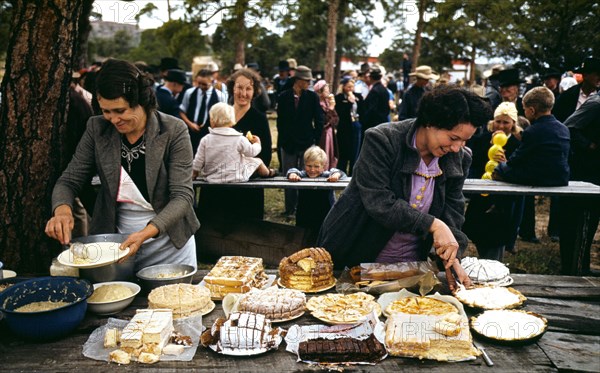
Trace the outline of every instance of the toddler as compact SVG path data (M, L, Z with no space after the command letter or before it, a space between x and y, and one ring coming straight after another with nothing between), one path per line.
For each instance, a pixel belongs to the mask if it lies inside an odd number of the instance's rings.
M247 138L241 133L232 128L235 124L234 108L225 103L217 103L211 107L209 114L210 118L210 125L209 134L201 140L193 162L193 179L199 177L210 182L221 182L228 183L248 181L252 175L256 174L262 177L273 177L275 172L264 164L262 160L256 157L261 150L260 140L258 136L252 135Z

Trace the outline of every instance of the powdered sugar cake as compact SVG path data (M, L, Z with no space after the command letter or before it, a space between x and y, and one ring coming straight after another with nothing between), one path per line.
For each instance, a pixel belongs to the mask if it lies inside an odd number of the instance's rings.
M247 293L241 296L237 307L239 311L259 313L274 321L285 320L289 320L301 315L305 312L306 300L306 295L300 291L288 289L281 289L274 286L264 290L254 289Z

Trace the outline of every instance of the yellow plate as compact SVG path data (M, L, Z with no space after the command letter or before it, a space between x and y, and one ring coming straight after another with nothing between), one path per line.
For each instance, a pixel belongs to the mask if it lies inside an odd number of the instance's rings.
M283 288L287 288L288 289L301 291L304 293L318 293L323 292L332 288L335 287L337 281L335 278L332 284L325 287L319 289L307 290L296 289L291 287L286 287L286 286L282 284L281 279L280 277L277 281L277 285Z

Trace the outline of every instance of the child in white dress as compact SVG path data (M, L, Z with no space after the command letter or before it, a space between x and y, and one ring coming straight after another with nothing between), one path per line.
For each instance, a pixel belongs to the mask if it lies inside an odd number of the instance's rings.
M217 103L211 107L209 114L210 124L209 134L202 138L193 162L193 179L199 177L209 182L219 182L228 183L248 181L253 174L263 177L274 177L274 170L270 170L257 156L261 150L260 138L254 135L248 138L241 133L232 128L235 124L235 114L233 108L225 103Z

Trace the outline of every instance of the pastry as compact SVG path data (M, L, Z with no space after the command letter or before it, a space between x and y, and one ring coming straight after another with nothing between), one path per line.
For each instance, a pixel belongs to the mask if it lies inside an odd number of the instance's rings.
M261 258L238 256L222 256L204 279L205 285L210 291L213 298L221 298L230 293L243 293L247 292L254 287L259 288L265 285L268 278L264 272L263 263Z
M163 347L167 344L173 331L172 310L168 309L139 309L121 333L120 346L122 350L136 357L137 357L143 352L160 355Z
M177 283L163 286L153 289L148 296L148 304L150 309L171 309L173 313L173 318L176 319L202 314L201 315L205 314L214 308L214 304L211 299L211 294L209 290L199 286L188 284Z
M508 287L486 286L476 286L469 289L462 288L455 292L454 296L462 303L471 307L485 309L502 309L515 308L521 306L527 298L515 289Z
M313 292L328 288L335 284L335 279L333 276L333 263L330 255L324 248L306 248L282 259L279 265L279 274L281 284L287 288Z
M306 298L305 294L297 290L285 289L281 289L274 286L264 290L254 289L240 297L238 304L238 311L243 312L251 312L263 314L268 318L272 320L285 320L293 318L304 313L306 304Z
M501 262L495 260L479 259L475 257L466 257L461 260L461 265L474 284L496 284L498 285L505 284L509 281L513 281L509 278L510 273L509 268Z
M374 310L379 316L381 309L373 296L362 292L348 294L328 294L321 296L312 297L307 303L307 309L310 310L313 316L327 322L336 324L347 323L357 323L363 321L366 316Z
M275 336L280 330L271 328L271 322L264 315L244 312L236 312L231 314L228 319L219 318L215 322L212 327L204 332L201 337L201 343L205 346L216 345L217 351L245 350L250 354L258 350L266 350L274 346L275 342Z
M355 338L347 337L332 339L318 338L305 340L299 343L298 353L301 360L323 363L354 362L369 362L373 363L379 361L387 354L384 345L371 334L368 338L361 340Z
M385 312L386 315L390 315L395 312L401 312L409 314L436 315L444 315L450 313L459 313L456 307L449 303L429 297L405 297L392 302L386 307Z
M109 361L112 362L119 364L123 364L125 365L130 364L131 360L131 355L123 350L117 349L118 350L111 351L109 354Z

